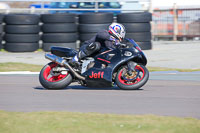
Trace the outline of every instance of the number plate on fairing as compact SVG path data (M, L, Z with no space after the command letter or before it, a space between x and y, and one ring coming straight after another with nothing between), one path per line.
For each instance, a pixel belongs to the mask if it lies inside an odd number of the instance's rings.
M132 56L132 52L128 51L125 51L124 55L127 56Z

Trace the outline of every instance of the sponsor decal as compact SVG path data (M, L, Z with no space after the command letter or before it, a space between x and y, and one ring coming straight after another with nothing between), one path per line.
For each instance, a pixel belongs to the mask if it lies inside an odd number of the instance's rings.
M103 61L107 63L112 63L110 61L100 58L96 58L99 60Z
M100 72L96 73L92 72L92 75L89 75L89 78L95 78L95 79L99 78L103 78L104 74L104 72Z

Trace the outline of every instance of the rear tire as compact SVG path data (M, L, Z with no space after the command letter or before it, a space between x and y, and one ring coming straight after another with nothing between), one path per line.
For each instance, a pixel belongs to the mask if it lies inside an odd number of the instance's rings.
M47 89L63 89L67 87L72 81L72 77L70 73L68 71L67 75L64 75L60 74L60 75L56 77L57 76L52 76L52 77L48 79L49 74L50 76L50 71L53 70L51 69L58 66L59 65L53 62L50 62L50 63L44 66L40 72L39 79L40 82L43 87ZM63 78L60 78L61 77Z
M145 85L148 80L149 76L149 72L147 68L145 66L141 65L137 65L135 69L136 69L143 73L143 76L142 77L138 77L136 80L132 81L131 82L131 83L128 82L122 78L122 72L125 66L120 68L117 74L115 81L117 85L120 89L127 90L137 90L143 86L144 85Z

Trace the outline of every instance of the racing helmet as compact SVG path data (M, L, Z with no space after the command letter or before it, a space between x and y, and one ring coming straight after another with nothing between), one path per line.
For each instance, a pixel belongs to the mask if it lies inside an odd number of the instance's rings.
M125 37L126 31L125 32L125 28L122 24L116 23L112 23L109 27L109 34L111 35L117 39L121 42Z

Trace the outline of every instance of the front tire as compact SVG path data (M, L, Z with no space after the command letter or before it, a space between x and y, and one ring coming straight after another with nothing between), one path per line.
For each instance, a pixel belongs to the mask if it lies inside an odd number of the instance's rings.
M130 77L129 77L124 78L124 77L126 74L124 71L128 70L126 66L121 67L118 72L116 77L115 81L117 85L120 89L129 90L137 90L143 86L148 80L149 76L149 72L147 68L145 66L141 65L137 65L135 68L136 71L134 72L133 77L131 77L132 78L134 78L134 75L138 75L139 76L135 79L130 81L126 80L130 78ZM121 74L125 73L124 75Z
M53 62L51 62L49 63L43 67L41 71L40 70L39 80L42 86L47 89L63 89L67 87L72 81L72 77L70 73L68 72L65 74L59 73L55 75L53 75L51 74L53 70L51 69L58 67L59 67L59 65Z

